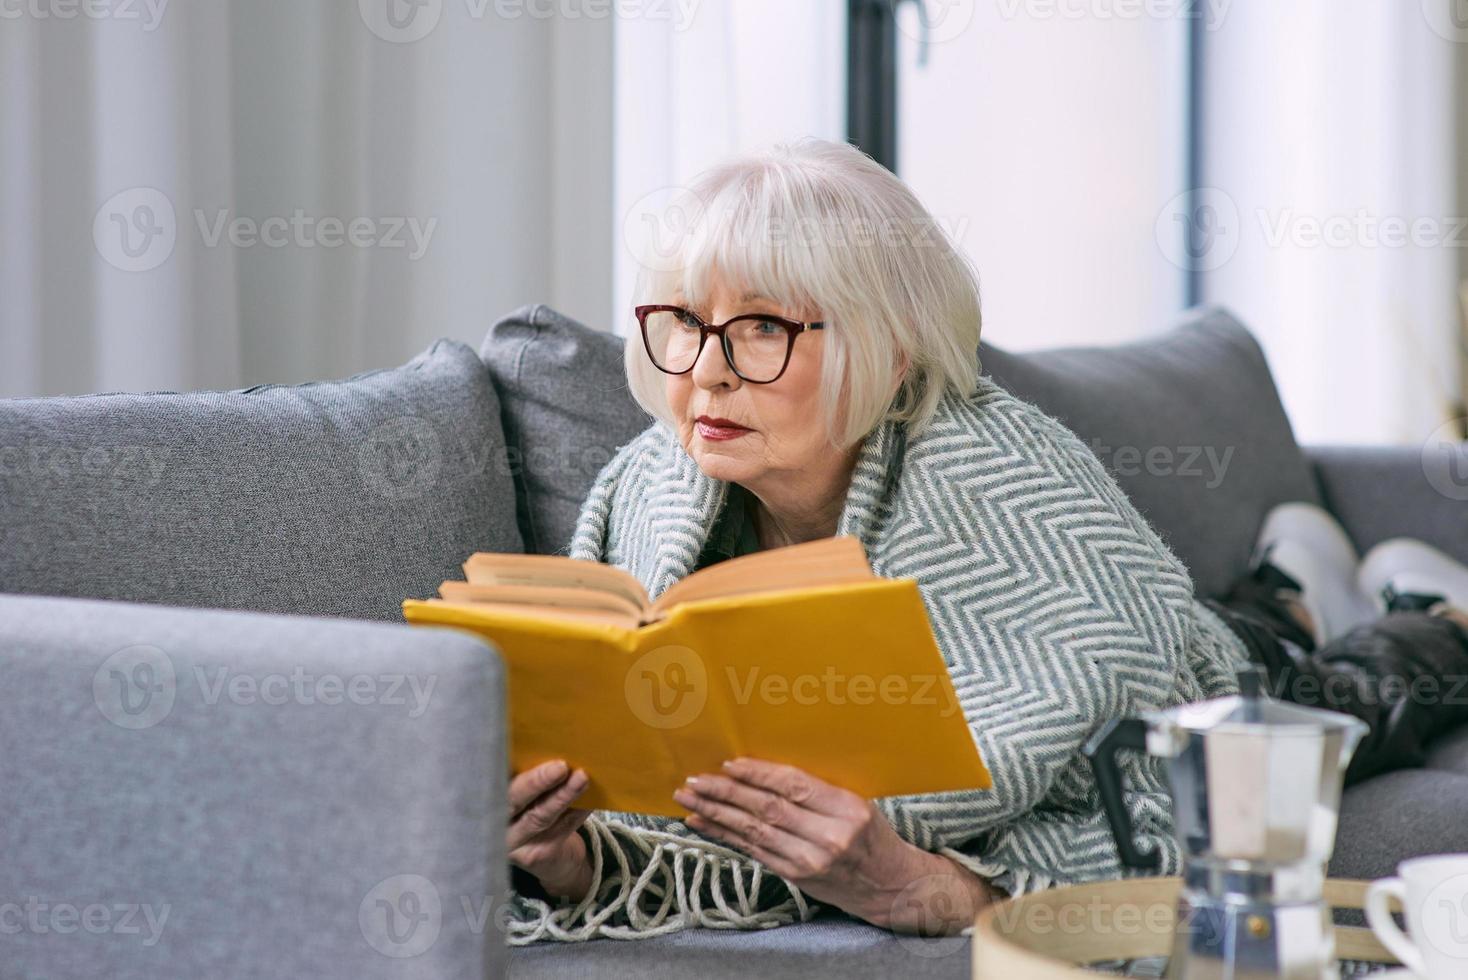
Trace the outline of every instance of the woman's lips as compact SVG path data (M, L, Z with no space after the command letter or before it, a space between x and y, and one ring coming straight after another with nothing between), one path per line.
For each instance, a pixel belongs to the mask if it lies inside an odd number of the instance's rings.
M696 431L701 438L712 441L725 441L738 438L748 433L752 430L730 420L705 416L699 416L695 421Z

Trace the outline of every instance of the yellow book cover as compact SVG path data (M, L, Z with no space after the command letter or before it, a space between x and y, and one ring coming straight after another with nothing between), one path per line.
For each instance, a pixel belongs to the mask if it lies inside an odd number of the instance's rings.
M548 615L545 609L463 601L407 600L402 607L408 623L466 629L486 637L500 652L507 669L511 769L518 772L555 758L586 770L591 781L578 807L678 816L686 815L671 797L688 775L718 771L723 760L744 756L786 763L868 798L991 787L991 781L966 723L914 581L873 578L865 581L681 601L644 626L586 615Z

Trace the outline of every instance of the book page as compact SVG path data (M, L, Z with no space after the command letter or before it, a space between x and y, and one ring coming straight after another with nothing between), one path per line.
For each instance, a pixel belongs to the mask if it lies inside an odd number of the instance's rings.
M462 582L444 581L439 588L439 595L446 600L458 602L532 607L562 611L580 610L612 613L635 624L642 616L644 610L621 595L590 589L541 586L490 585Z
M742 594L779 591L825 585L833 585L871 581L874 577L860 541L853 536L819 540L730 559L696 572L668 588L649 608L656 618L678 603L702 599L727 597Z
M488 586L509 586L579 590L591 590L620 597L637 610L645 609L650 601L640 582L628 572L611 565L559 556L501 554L480 552L470 556L463 566L468 584Z

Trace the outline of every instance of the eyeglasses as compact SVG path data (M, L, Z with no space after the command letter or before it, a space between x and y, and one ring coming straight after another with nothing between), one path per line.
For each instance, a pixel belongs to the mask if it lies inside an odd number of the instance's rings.
M718 325L707 324L697 314L677 306L645 305L635 308L646 350L655 367L666 374L681 375L692 370L710 333L718 335L727 363L740 380L754 384L769 384L781 377L788 365L797 335L806 331L824 329L824 322L804 323L769 314L743 314Z

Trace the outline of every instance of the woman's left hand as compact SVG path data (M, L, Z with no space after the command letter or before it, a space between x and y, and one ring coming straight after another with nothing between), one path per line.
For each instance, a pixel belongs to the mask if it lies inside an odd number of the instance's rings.
M674 801L692 811L686 822L694 830L737 847L815 899L835 906L874 924L900 931L947 932L972 924L974 912L993 898L994 893L980 878L945 857L922 850L902 840L872 802L790 766L751 759L738 759L724 763L724 773L693 776L674 795Z

